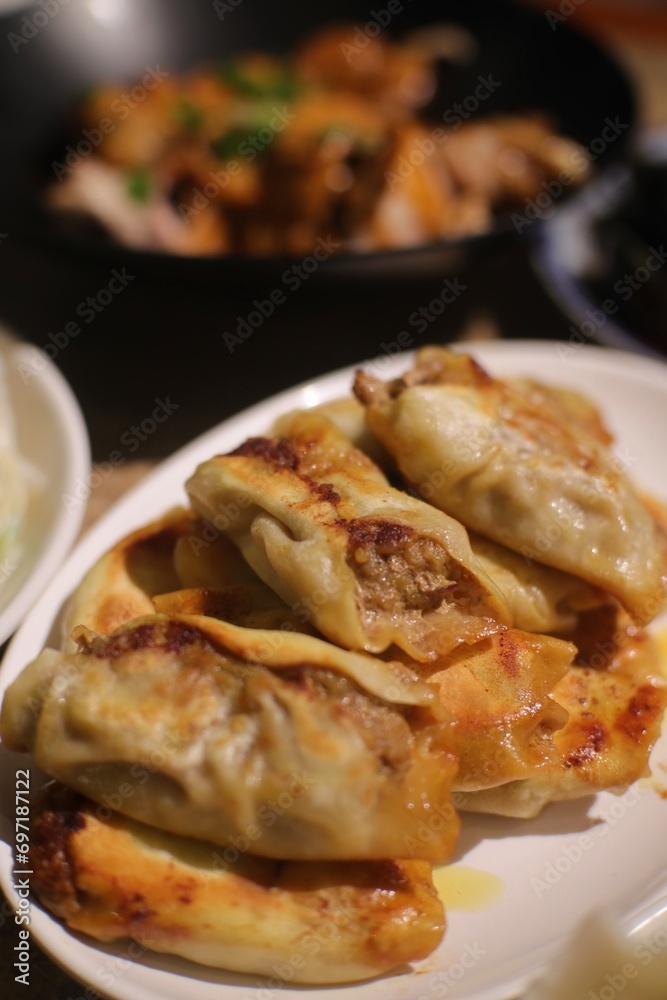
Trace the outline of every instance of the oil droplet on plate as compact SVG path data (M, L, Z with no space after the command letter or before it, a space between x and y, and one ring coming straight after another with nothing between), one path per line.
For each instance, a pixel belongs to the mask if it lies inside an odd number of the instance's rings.
M659 667L660 673L667 678L667 628L661 628L654 636L655 642L658 650L659 658Z
M475 911L490 906L498 900L504 891L504 884L499 877L489 872L461 865L434 865L433 870L433 882L446 910L458 910Z

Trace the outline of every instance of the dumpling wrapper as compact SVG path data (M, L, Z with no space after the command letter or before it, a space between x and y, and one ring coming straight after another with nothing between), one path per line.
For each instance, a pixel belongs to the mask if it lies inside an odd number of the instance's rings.
M600 649L590 655L589 662L572 665L553 688L553 699L567 711L567 723L552 735L556 753L541 769L526 779L475 791L458 790L454 797L458 809L524 818L534 817L550 802L570 800L605 790L622 793L634 782L650 773L649 760L652 748L660 733L661 722L667 705L667 682L660 675L660 658L654 639L646 632L631 625L624 629L619 628L614 635L615 650L607 657L608 640L599 643Z
M515 551L474 532L470 532L471 547L486 573L507 600L515 627L524 631L550 635L554 634L570 636L584 612L608 603L612 600L608 594L579 578L541 563L526 559Z
M252 826L260 830L252 852L265 857L302 860L352 860L408 856L440 861L447 859L457 838L458 821L449 799L456 763L444 744L443 713L431 688L401 665L342 650L319 639L297 633L244 629L205 617L156 615L134 620L107 638L80 632L78 653L68 654L46 649L9 687L2 706L2 738L7 748L30 753L44 772L102 804L167 831L228 845ZM421 840L435 818L437 831Z
M457 801L459 792L477 791L538 775L550 764L560 760L555 742L559 732L567 723L568 715L554 693L570 667L576 650L572 644L553 637L531 634L514 629L505 629L469 648L460 646L446 661L442 669L429 676L428 683L434 686L450 720L447 726L447 737L451 751L457 757L458 768L453 787Z
M85 575L67 602L61 628L63 650L74 652L78 644L71 638L72 630L82 625L100 634L109 634L127 621L139 616L153 613L155 609L152 598L156 594L177 589L182 585L174 563L174 552L180 540L194 530L196 519L193 513L182 507L177 507L127 535L101 556Z
M573 574L615 596L639 623L652 620L662 604L662 570L656 526L619 462L614 458L595 430L589 410L577 421L577 406L544 392L513 386L489 376L472 358L435 347L419 350L415 368L393 382L385 384L359 372L354 386L357 397L366 405L368 425L395 460L401 472L417 493L467 526L529 558Z
M314 634L303 621L305 616L297 617L272 590L258 580L255 584L228 585L220 588L192 587L157 595L152 599L156 613L171 614L199 615L220 619L231 624L247 628L293 631Z
M130 958L140 958L146 949L178 955L203 965L262 976L279 976L287 982L326 984L366 979L427 956L441 941L445 923L442 905L433 886L429 864L418 860L384 860L372 862L284 862L255 857L248 853L254 842L246 835L227 848L162 832L101 807L54 783L45 789L33 814L30 857L31 885L44 905L66 922L69 928L104 942L129 937L137 943L127 949Z
M332 641L344 647L379 654L395 644L415 660L425 662L445 654L461 642L473 642L511 622L506 601L480 567L461 524L422 501L389 486L382 472L325 418L308 412L294 416L285 430L289 437L251 439L230 455L219 456L201 464L186 485L193 507L201 517L215 525L217 514L234 504L238 516L226 520L225 533L235 542L256 573L298 613L305 608L314 626Z
M320 403L307 412L323 417L332 423L345 438L357 449L364 453L382 470L394 469L394 463L390 456L382 447L379 441L370 431L366 422L365 407L353 396L351 395ZM293 411L278 418L271 430L271 436L289 436L289 429L295 417L304 411Z
M597 406L583 393L563 386L546 384L533 379L512 377L504 380L510 389L523 397L534 407L541 410L547 410L555 416L559 424L572 426L605 447L613 445L615 439L607 427Z
M221 618L235 625L246 627L311 632L307 625L307 615L294 615L277 594L264 584L245 561L235 545L217 530L199 520L193 512L182 508L177 508L127 535L101 556L85 575L67 603L62 626L63 650L75 652L78 644L72 637L74 630L82 626L100 635L108 635L133 618L157 612L195 614Z

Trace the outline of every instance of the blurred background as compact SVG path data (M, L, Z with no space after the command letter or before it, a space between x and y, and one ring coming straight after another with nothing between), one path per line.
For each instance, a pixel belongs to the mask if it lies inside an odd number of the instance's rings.
M158 459L237 410L292 384L399 346L472 337L581 339L661 352L661 309L667 281L658 267L629 300L629 310L600 313L595 298L622 300L621 294L604 290L641 265L659 236L665 201L660 172L639 185L652 185L649 234L626 219L603 232L604 262L574 229L600 201L599 178L628 198L626 168L667 123L667 6L658 0L561 0L512 3L398 3L380 37L396 42L416 29L434 39L433 25L465 24L467 35L443 41L438 112L453 108L489 74L503 84L470 117L546 107L561 131L588 149L592 176L576 192L573 185L541 203L524 196L514 222L509 214L484 237L443 239L432 249L323 256L311 272L285 280L285 271L307 257L304 251L252 260L234 253L218 260L144 253L70 237L36 210L34 172L38 159L65 164L67 115L81 95L110 80L128 86L156 67L173 75L213 58L250 50L289 50L321 21L346 21L368 39L375 29L366 3L281 4L211 0L41 0L41 4L7 3L0 34L5 49L0 70L1 179L0 320L17 335L45 349L67 377L82 405L97 462L120 450L126 459ZM148 419L160 402L171 407L171 416L148 435L127 433ZM565 214L565 232L551 232L550 219ZM282 177L271 197L280 203Z

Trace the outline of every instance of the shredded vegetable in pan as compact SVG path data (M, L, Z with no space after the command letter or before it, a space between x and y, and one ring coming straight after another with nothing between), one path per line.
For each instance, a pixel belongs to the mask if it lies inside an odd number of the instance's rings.
M335 25L307 38L286 60L258 52L180 75L155 67L134 84L112 84L95 89L78 108L71 142L51 166L56 179L48 188L47 199L54 211L84 218L106 237L131 248L194 256L298 254L308 252L323 238L331 248L362 252L422 245L435 241L488 232L502 213L521 210L558 176L574 187L588 175L591 166L586 152L539 112L483 116L484 104L499 86L492 74L480 76L463 104L435 102L437 60L423 40L403 43L368 37L361 47L352 27Z

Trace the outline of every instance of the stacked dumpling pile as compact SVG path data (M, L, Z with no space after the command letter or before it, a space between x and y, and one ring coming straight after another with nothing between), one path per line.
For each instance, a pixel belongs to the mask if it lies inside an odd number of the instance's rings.
M498 382L465 355L426 347L403 377L385 384L360 371L349 399L283 416L269 432L199 466L187 484L191 508L175 510L123 540L91 569L68 605L62 650L46 649L5 695L2 739L11 749L28 750L54 782L44 793L33 835L34 883L42 901L73 928L105 940L129 935L144 946L220 967L314 983L362 979L425 956L437 946L445 927L442 907L430 879L430 863L447 861L455 845L462 809L530 818L549 802L625 787L645 773L666 700L654 645L644 628L662 608L665 543L656 506L638 495L611 450L611 439L593 405L577 394L522 380Z

